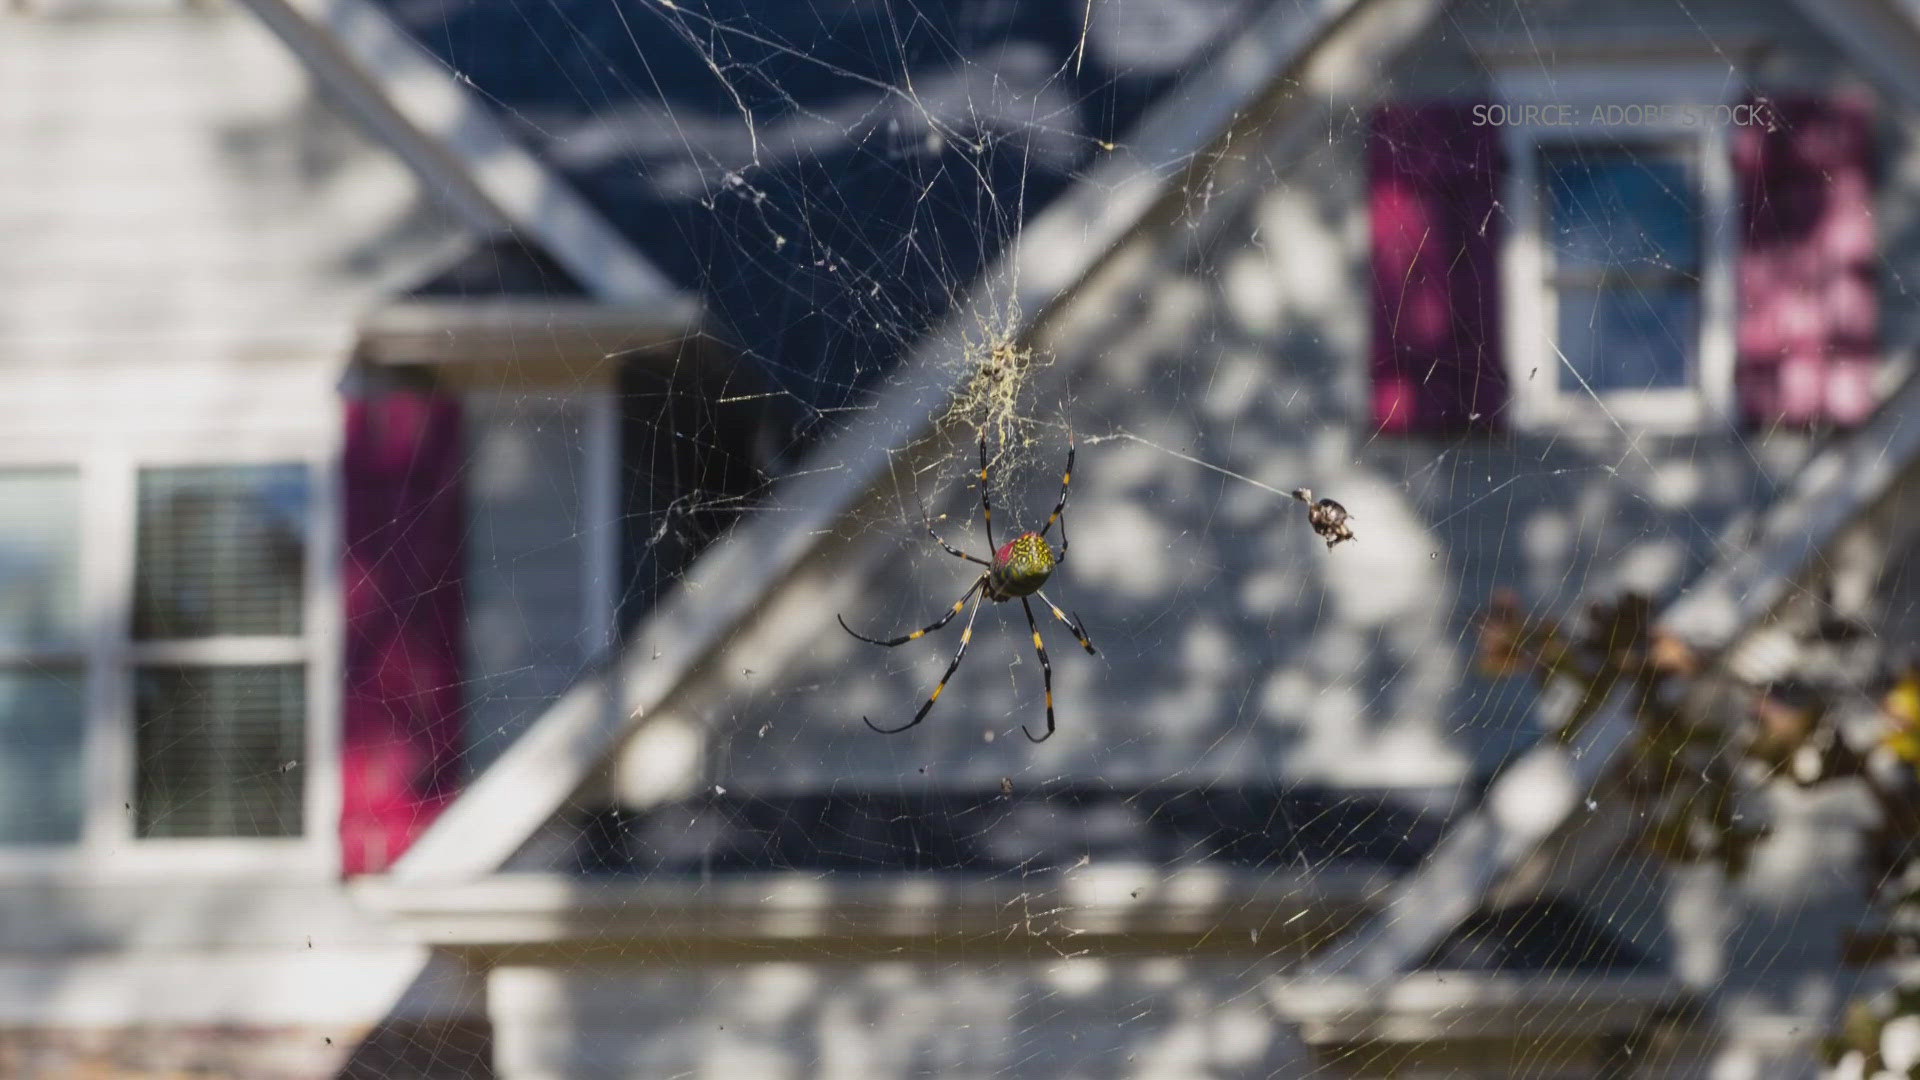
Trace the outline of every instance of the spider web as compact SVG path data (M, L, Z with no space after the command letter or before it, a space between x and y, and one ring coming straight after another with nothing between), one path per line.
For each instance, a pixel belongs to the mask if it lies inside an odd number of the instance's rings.
M618 582L576 577L593 543L584 385L471 399L467 772L476 776L609 654L659 658L688 627L661 617L727 604L699 563L726 535L812 522L819 550L748 616L507 868L579 883L578 929L485 969L495 1065L506 1076L920 1076L1779 1075L1804 1066L1852 986L1836 959L1841 929L1858 909L1840 798L1759 785L1747 811L1772 822L1748 878L1663 863L1633 848L1563 856L1568 882L1473 912L1399 970L1327 985L1309 980L1304 953L1359 929L1479 805L1490 782L1552 733L1537 685L1475 670L1476 625L1490 595L1512 588L1528 617L1566 616L1629 588L1666 600L1741 547L1741 533L1793 479L1815 439L1793 428L1696 427L1664 435L1652 413L1668 372L1589 366L1556 343L1526 378L1550 380L1563 422L1528 428L1518 384L1490 434L1404 435L1371 419L1367 364L1371 296L1365 191L1370 110L1387 100L1487 99L1498 71L1559 72L1561 43L1594 40L1615 19L1562 5L1456 3L1386 56L1338 55L1286 75L1302 105L1134 174L1173 192L1068 301L1042 311L1021 300L1034 223L1077 191L1114 199L1142 118L1189 104L1190 82L1285 7L1215 0L823 3L566 0L490 5L392 0L387 10L712 315L702 346L676 359L723 373L630 368L619 383ZM885 737L931 694L973 614L901 648L873 648L829 624L885 638L931 623L979 573L925 536L990 560L974 440L989 438L996 543L1046 521L1072 431L1079 445L1065 521L1074 541L1046 596L1083 621L1100 654L1089 658L1041 605L1059 731L1041 744L1043 670L1017 604L982 602L962 663L922 725ZM1636 320L1607 346L1690 349L1731 271L1737 221L1709 210L1679 210L1693 253L1680 259L1604 200L1576 207L1607 271L1631 276ZM1755 35L1780 47L1788 82L1850 63L1790 5L1646 3L1633 16L1692 69L1739 83ZM1673 184L1670 129L1625 125L1591 129L1561 176L1624 160L1625 184ZM804 480L867 469L880 476L872 497L821 525ZM1309 525L1298 487L1344 505L1357 539L1329 548ZM1598 1019L1635 986L1673 987L1632 1024ZM928 385L929 429L902 428L891 403ZM1716 1019L1659 1027L1667 1005L1691 992ZM481 275L536 256L510 245L488 252ZM600 588L618 594L617 631L592 617ZM422 990L469 994L464 974ZM1889 263L1889 308L1909 297ZM1355 34L1391 35L1377 10ZM1634 103L1630 76L1603 103Z

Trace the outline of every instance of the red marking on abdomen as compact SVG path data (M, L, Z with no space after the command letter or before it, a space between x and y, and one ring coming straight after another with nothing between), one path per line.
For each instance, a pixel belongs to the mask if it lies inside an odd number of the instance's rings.
M994 561L997 566L1005 566L1012 558L1016 544L1020 538L1016 537L1002 544L995 552Z

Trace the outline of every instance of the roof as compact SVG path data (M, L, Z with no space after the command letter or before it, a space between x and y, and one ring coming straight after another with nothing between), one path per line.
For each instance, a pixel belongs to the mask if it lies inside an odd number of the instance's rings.
M1381 883L1411 871L1430 855L1444 828L1445 808L1414 809L1389 793L1265 785L1115 789L1082 782L1050 782L1031 790L846 790L773 796L713 790L637 813L611 808L584 813L576 847L583 872L602 881L702 880L725 875L841 872L884 880L897 874L926 873L1028 882L1086 867L1149 865L1167 874L1209 868ZM1648 958L1570 901L1548 897L1474 911L1415 965L1418 969L1492 973L1567 972L1622 974L1646 970Z
M681 289L696 293L743 350L764 360L777 385L822 409L845 404L934 324L1024 225L1056 199L1104 148L1118 142L1220 35L1242 23L1254 0L1086 5L1083 0L934 0L905 7L840 0L693 0L623 4L592 0L510 5L467 0L372 0L402 32L473 91L472 98Z
M634 814L611 808L588 815L579 845L584 870L597 874L719 873L768 870L933 871L1025 874L1064 870L1083 861L1140 860L1165 867L1210 865L1321 870L1337 864L1401 871L1414 867L1439 836L1434 814L1417 812L1385 796L1298 787L1226 787L1119 790L1082 783L1050 783L1033 790L836 791L779 796L710 792Z
M1441 834L1441 809L1414 810L1383 793L1268 787L1115 791L1084 784L1048 784L1032 791L846 791L771 797L712 791L637 813L588 810L575 844L585 874L514 872L456 885L411 884L371 878L355 887L362 900L413 925L443 948L487 950L533 946L604 953L611 945L769 958L815 951L819 935L859 938L874 955L898 956L965 939L970 953L1052 956L1068 943L1077 955L1127 954L1177 943L1178 951L1271 960L1336 936L1375 908L1385 885L1420 863ZM1633 997L1635 1011L1675 991L1645 953L1568 900L1544 899L1475 912L1415 966L1474 989L1485 979L1582 979L1589 995ZM1015 906L1033 916L1023 933L1006 933L1006 911ZM1306 985L1350 989L1351 983L1310 978Z

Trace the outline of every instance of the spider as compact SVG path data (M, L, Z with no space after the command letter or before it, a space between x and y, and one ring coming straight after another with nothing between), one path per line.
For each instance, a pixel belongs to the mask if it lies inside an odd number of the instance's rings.
M983 431L979 441L981 499L986 533L993 556L991 561L967 553L948 543L935 531L931 518L926 518L927 533L946 553L986 568L944 615L928 626L896 638L882 640L859 634L837 615L843 630L861 641L890 648L914 641L949 624L973 599L975 604L962 633L959 647L935 689L911 720L895 728L882 728L863 715L862 720L875 731L886 734L902 732L919 724L934 706L964 657L980 607L980 598L998 603L1019 598L1026 616L1043 675L1046 707L1046 734L1036 737L1022 725L1022 732L1035 744L1053 736L1055 729L1050 662L1028 596L1037 595L1059 621L1068 626L1088 655L1098 655L1077 614L1070 616L1039 591L1053 572L1065 560L1069 543L1063 517L1070 484L1076 445L1069 429L1069 448L1059 501L1040 532L1024 531L1003 545L994 547L990 494L987 442ZM1061 524L1062 538L1057 554L1045 537L1057 521Z

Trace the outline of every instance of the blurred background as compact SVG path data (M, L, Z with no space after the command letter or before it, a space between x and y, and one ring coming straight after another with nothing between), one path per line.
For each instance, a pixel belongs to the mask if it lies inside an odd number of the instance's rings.
M1910 554L1920 525L1920 307L1907 282L1920 242L1920 14L1898 0L1637 0L1600 9L1564 0L15 0L0 9L0 1074L25 1077L445 1078L780 1077L1874 1077L1920 1075L1920 652ZM1002 542L1044 528L1060 563L1029 612L969 593Z

